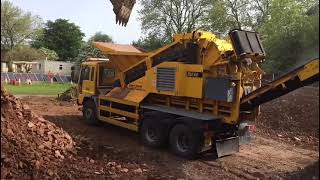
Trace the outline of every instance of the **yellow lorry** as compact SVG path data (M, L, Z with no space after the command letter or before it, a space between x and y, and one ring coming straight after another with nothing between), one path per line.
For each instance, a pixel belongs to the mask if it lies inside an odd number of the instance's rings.
M264 103L308 84L318 81L319 75L319 60L316 59L261 87L261 80L264 73L260 66L265 59L265 53L259 38L258 33L238 30L232 30L227 39L220 39L212 33L198 31L174 35L172 43L152 52L142 52L120 48L115 48L115 45L100 43L95 44L108 58L107 60L97 59L90 59L82 64L79 77L79 91L78 104L83 106L82 110L85 120L92 125L101 122L105 122L139 132L142 140L147 146L158 147L169 144L173 152L182 157L193 158L202 152L213 151L219 157L231 154L239 151L239 145L250 141L250 132L255 129L254 122L259 113L259 106Z

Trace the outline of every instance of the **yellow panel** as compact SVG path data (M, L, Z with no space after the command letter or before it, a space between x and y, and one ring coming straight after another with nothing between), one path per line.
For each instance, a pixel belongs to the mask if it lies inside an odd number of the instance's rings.
M312 61L305 65L303 70L298 73L298 75L301 81L305 80L319 73L319 59L316 59Z
M181 64L179 64L178 78L179 80L177 83L178 91L178 95L180 96L184 96L198 98L202 98L203 90L203 77L202 79L203 71L203 66L201 65ZM197 76L201 74L201 77L197 77Z
M223 52L228 51L232 51L233 49L232 44L226 40L220 39L215 36L217 35L215 35L210 32L201 32L200 40L201 39L205 39L212 42L217 46L218 50Z
M121 103L133 106L139 106L139 104L148 94L148 92L142 90L138 90L134 89L124 88L117 87L113 89L105 96L101 96L98 98L120 103Z
M146 77L144 80L143 89L151 93L156 93L165 95L186 96L190 97L201 98L202 96L203 78L191 77L187 77L187 73L196 72L203 73L203 67L200 65L195 65L183 64L176 62L163 62L157 66L146 71ZM176 70L176 87L175 91L158 91L156 87L157 78L157 68L160 68L158 67L165 68L175 68Z
M128 101L118 98L116 98L108 96L100 96L100 99L102 99L118 103L125 104L133 106L137 106L140 105L134 102Z
M143 86L145 82L146 78L145 76L143 77L142 77L132 82L128 85L128 89L129 88L141 89Z
M119 120L108 117L99 116L99 120L118 126L129 129L130 130L132 130L138 132L138 126L134 124L130 124L125 122L122 122Z
M93 81L87 80L83 80L82 87L82 94L93 95L95 94L95 82Z
M79 94L78 97L78 102L81 106L83 103L83 102L85 95L83 94Z
M121 115L135 119L139 119L139 115L134 113L121 110L113 108L111 108L107 106L100 106L100 110L103 110L113 113L120 115Z
M141 90L137 90L131 89L133 90L130 90L126 97L125 96L124 100L129 101L136 103L141 103L144 99L149 93L145 91Z
M144 79L143 88L144 89L149 92L153 92L153 93L157 92L156 89L156 68L152 68L148 70L147 70L145 74L146 74Z

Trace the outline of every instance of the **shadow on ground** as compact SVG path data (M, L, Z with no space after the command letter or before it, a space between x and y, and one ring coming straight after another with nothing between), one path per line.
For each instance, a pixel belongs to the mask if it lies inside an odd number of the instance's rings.
M311 164L300 170L290 173L290 175L287 175L285 179L296 180L303 180L307 179L314 180L319 180L319 161L316 162Z
M145 164L161 168L154 171L157 174L164 174L168 177L185 177L185 176L182 170L182 165L187 162L187 160L177 157L170 153L168 147L157 149L146 147L140 141L139 134L126 129L104 123L99 126L91 126L86 124L81 116L75 115L68 115L58 116L44 115L43 117L48 120L67 131L81 148L78 152L78 156L89 157L95 159L101 159L101 157L107 157L115 161L121 161L125 163L130 163Z

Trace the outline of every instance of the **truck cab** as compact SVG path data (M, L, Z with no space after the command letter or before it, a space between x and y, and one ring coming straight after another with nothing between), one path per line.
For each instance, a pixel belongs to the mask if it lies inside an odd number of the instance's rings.
M78 105L83 105L84 101L89 100L89 99L94 100L96 99L98 95L103 95L109 92L113 87L114 81L116 80L117 74L117 73L108 59L92 58L88 58L86 61L81 64L80 69L79 75L78 88L79 96L77 101Z

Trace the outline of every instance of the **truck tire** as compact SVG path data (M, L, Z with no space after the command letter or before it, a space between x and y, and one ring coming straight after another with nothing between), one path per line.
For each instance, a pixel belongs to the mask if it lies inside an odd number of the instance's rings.
M169 138L171 150L177 155L185 158L192 159L196 158L199 152L200 152L202 141L200 137L199 133L194 132L188 125L184 124L176 124L172 129L170 133L170 137Z
M98 125L99 123L99 121L97 117L97 111L95 103L91 100L87 100L87 102L86 100L83 106L83 116L85 120L86 123L90 125Z
M159 147L163 146L166 142L167 136L166 138L166 133L164 124L162 123L161 122L162 118L166 118L168 116L164 116L161 114L156 112L152 112L147 115L146 116L143 120L140 130L140 135L143 143L148 146L153 147Z

